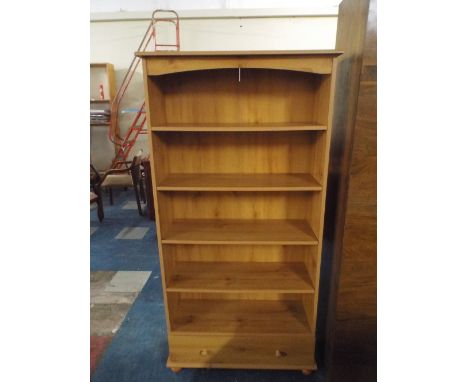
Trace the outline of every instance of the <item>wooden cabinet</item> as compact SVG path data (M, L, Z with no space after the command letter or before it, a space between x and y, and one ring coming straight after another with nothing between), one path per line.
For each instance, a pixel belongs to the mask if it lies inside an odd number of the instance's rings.
M113 63L90 63L90 114L91 160L93 164L99 171L103 171L107 170L110 163L119 149L117 142L112 143L108 142L108 129L111 128L114 136L119 136L120 132L118 123L112 121L111 107L116 93L115 86L115 75Z
M316 368L314 356L316 321L331 120L334 89L335 58L341 53L334 51L260 52L160 52L137 52L143 59L143 65L157 223L158 244L169 337L169 358L167 364L176 371L182 367L297 369L307 372Z
M109 63L90 63L90 109L107 110L110 112L111 104L115 96L115 81L114 66ZM91 126L102 126L109 125L111 121L105 121L97 122L91 121Z
M336 46L345 51L337 66L337 87L334 112L334 126L331 152L330 175L336 180L328 190L327 202L337 209L337 215L326 215L326 238L333 238L333 246L329 249L333 259L331 279L332 283L330 310L328 315L327 348L327 368L330 372L330 382L369 382L377 380L377 2L373 0L343 0L340 5Z

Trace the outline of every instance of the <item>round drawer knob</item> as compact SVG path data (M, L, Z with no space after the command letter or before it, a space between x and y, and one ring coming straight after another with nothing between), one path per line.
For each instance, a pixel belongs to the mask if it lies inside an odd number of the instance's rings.
M275 352L275 356L279 358L281 357L285 357L287 354L287 353L280 350L276 350Z
M208 355L208 351L209 350L203 349L200 351L200 355L202 356L206 356Z

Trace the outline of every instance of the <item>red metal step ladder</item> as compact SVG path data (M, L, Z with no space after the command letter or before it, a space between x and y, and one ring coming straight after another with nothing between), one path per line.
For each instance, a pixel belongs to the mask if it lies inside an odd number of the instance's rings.
M118 135L114 135L114 132L119 130L113 128L119 124L120 104L133 77L142 59L135 56L133 59L121 85L119 88L111 106L111 121L108 132L108 138L119 148L111 164L111 168L119 168L123 165L120 162L126 161L139 136L147 133L146 124L145 102L143 101L134 118L128 130L123 138ZM160 47L168 48L170 47L175 48L178 52L180 49L179 16L174 10L155 10L152 15L152 19L138 48L137 51L156 51ZM157 27L158 23L169 23L173 24L175 28L176 40L175 44L159 44L157 40ZM169 17L157 17L162 13L173 15ZM151 49L151 40L154 40L154 49Z

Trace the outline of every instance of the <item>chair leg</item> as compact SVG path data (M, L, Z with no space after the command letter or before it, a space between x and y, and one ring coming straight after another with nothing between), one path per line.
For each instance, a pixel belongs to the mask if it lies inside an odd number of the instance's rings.
M136 200L139 213L140 216L143 216L140 200L138 188L136 184L134 184L134 188Z
M100 222L102 222L104 218L104 214L102 200L101 198L98 198L97 203L98 210L97 211L98 217Z
M113 205L113 198L112 187L108 187L109 193L110 204Z
M102 197L102 193L100 187L96 187L95 189L95 193L96 193L98 197L97 202L98 211L97 209L98 218L101 223L104 218L104 214Z
M139 183L140 189L140 195L143 202L143 203L147 204L146 193L146 192L143 181L144 180L140 179L140 185Z

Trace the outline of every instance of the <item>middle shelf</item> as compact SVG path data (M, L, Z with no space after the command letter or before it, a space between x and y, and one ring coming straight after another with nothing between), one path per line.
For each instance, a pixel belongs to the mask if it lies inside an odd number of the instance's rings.
M205 173L199 173L193 174L181 173L179 174L169 174L162 180L156 190L165 191L321 191L322 187L316 179L310 174L304 173L282 174L227 174Z
M194 191L187 192L171 191L157 191L157 200L160 205L159 214L161 240L163 244L273 244L314 245L318 244L317 234L320 227L320 215L315 211L319 211L322 192L250 192L224 191L216 192Z
M226 262L186 261L177 263L167 285L167 292L182 292L186 291L199 292L267 292L290 293L314 293L314 288L309 274L303 262Z
M169 223L167 228L162 235L161 243L166 244L277 244L302 245L315 245L319 243L316 235L306 220L291 220L269 219L260 220L236 219L177 219Z
M235 132L161 132L152 132L155 145L153 155L155 162L156 182L155 186L158 191L308 191L321 191L325 178L323 153L327 145L327 134L323 131L283 131L267 132L263 131Z
M328 128L324 125L313 122L305 123L288 123L284 122L282 123L175 123L156 126L152 126L151 130L155 132L161 131L186 132L257 132L268 131L272 132L277 131L322 131Z

